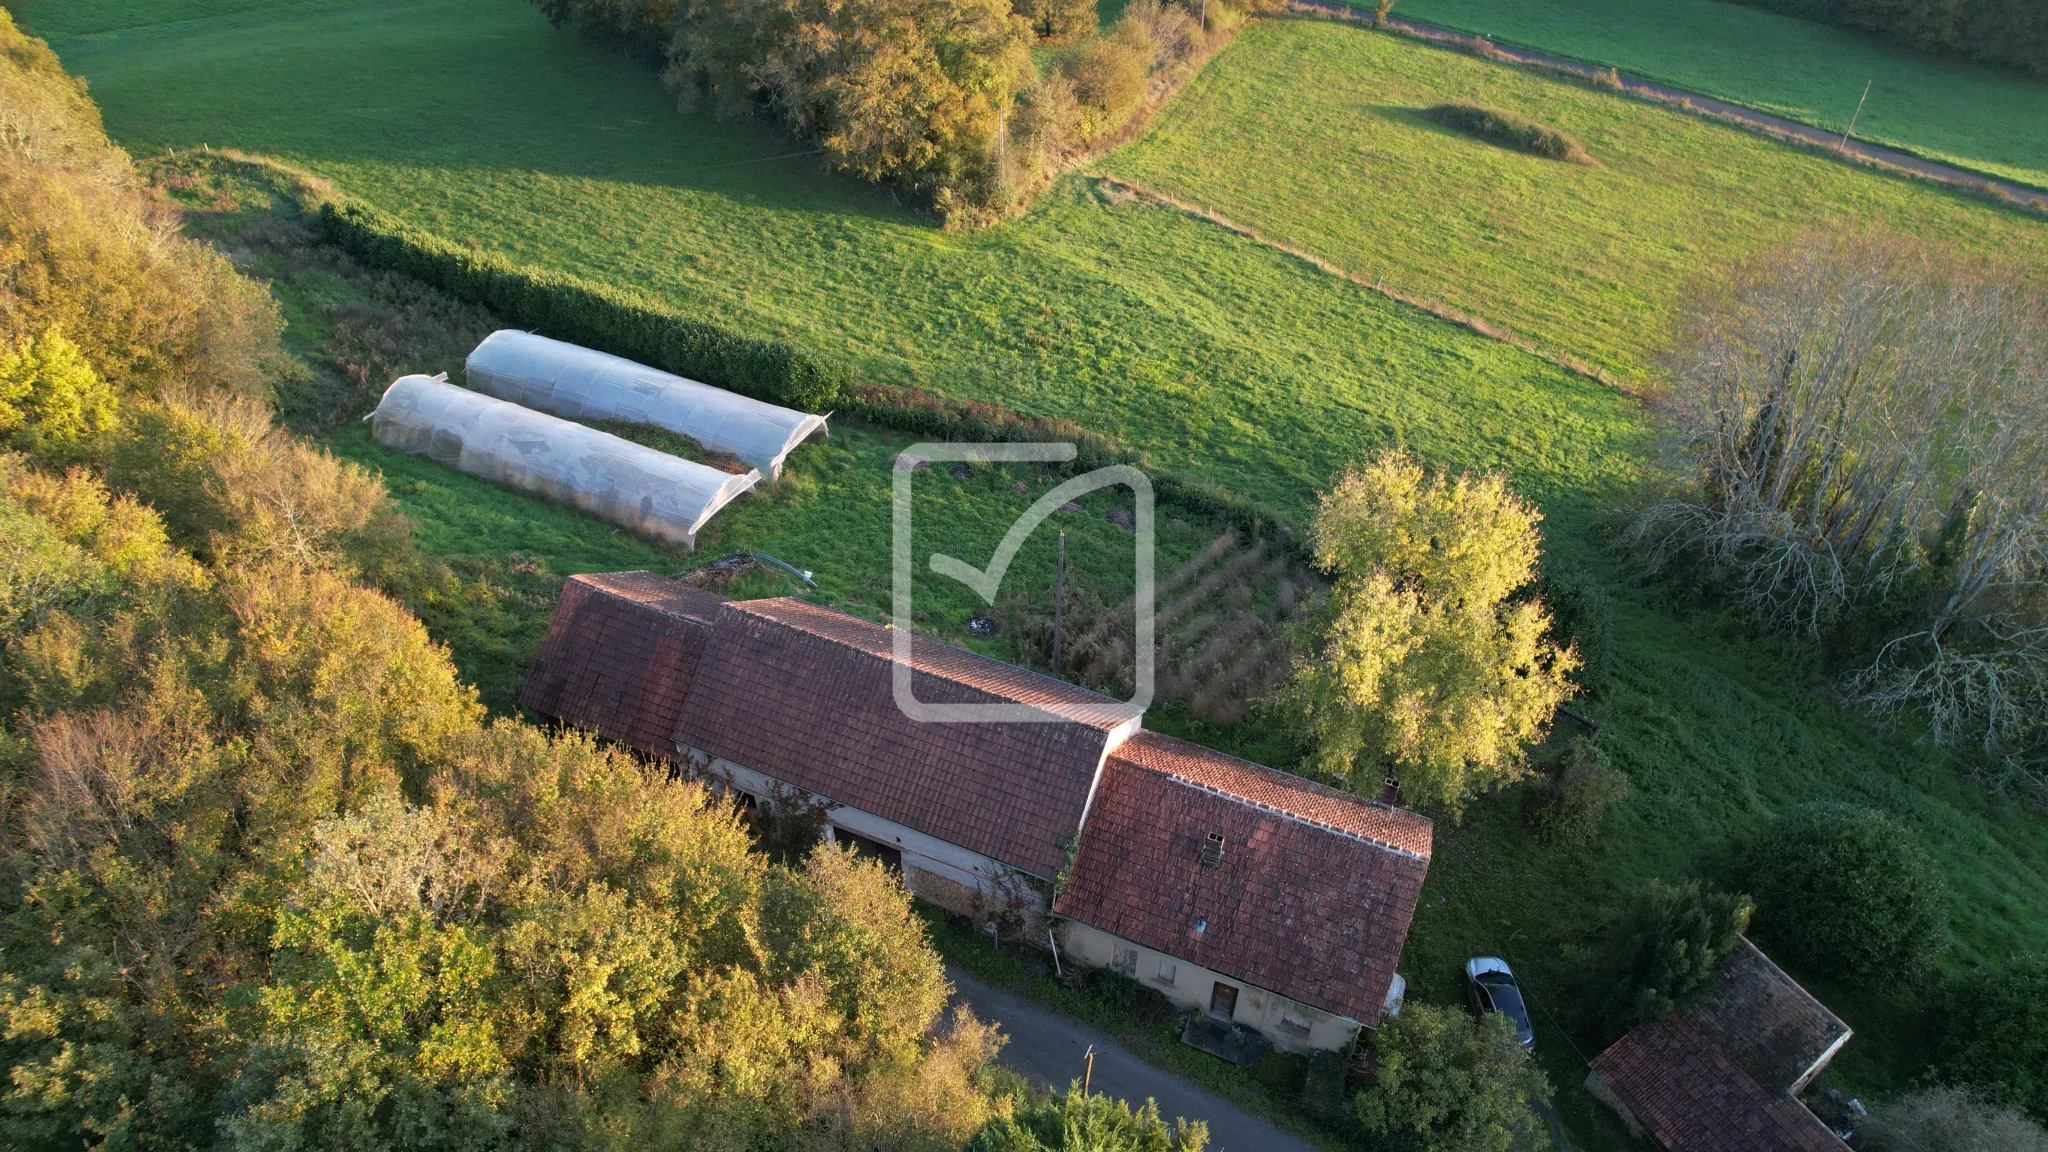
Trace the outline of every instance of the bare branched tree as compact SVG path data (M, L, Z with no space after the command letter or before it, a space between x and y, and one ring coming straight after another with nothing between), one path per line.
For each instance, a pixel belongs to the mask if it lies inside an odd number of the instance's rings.
M1897 239L1811 237L1756 258L1695 299L1668 365L1672 452L1680 481L1635 519L1629 537L1657 565L1704 561L1766 624L1814 635L1849 613L1902 622L1849 683L1855 694L1881 711L1923 710L1941 742L1978 732L1993 751L2016 735L2048 690L2048 316L2038 293L2018 273Z

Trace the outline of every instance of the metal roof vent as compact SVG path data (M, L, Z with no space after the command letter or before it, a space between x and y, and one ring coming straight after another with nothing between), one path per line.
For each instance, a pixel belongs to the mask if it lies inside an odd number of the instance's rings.
M1202 851L1201 862L1203 868L1212 869L1219 867L1223 859L1226 840L1220 832L1211 832Z

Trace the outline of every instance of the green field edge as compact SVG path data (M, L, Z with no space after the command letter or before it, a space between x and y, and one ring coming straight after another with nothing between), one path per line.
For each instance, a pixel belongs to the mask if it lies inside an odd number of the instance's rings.
M1725 101L1756 113L1828 132L1841 132L1844 126L1801 117L1756 102L1740 95L1669 78L1631 64L1576 55L1553 47L1433 20L1426 20L1404 15L1398 18L1408 25L1477 38L1496 44L1542 54L1557 60L1597 68L1613 69L1632 78L1669 87L1677 92ZM1887 137L1850 134L1849 139L1876 146L1960 172L2040 192L2048 192L2048 180L2021 178L2009 172L1977 167L1960 158ZM1449 51L1462 52L1462 48L1405 33L1397 26L1377 30ZM1680 105L1669 105L1659 101L1643 101L1740 129L1727 121ZM1321 0L1369 15L1373 6L1354 0ZM1913 174L1855 164L1897 178L1913 179ZM1499 64L1531 71L1544 71L1540 67L1501 59ZM1314 9L1291 9L1295 13L1312 19L1318 16ZM1921 176L1925 180L1951 187L1963 187ZM1799 147L1790 141L1777 140L1782 146ZM1751 133L1769 139L1778 139L1764 132ZM1641 100L1628 92L1618 94ZM1342 19L1323 14L1324 19ZM1985 197L1998 203L1998 197Z

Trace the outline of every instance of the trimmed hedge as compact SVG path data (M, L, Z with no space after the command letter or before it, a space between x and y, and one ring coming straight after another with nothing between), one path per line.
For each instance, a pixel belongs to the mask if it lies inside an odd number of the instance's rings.
M421 280L459 298L484 305L513 322L552 337L595 348L753 397L804 411L828 409L854 377L849 366L782 342L741 336L715 324L688 319L643 296L556 272L521 267L498 255L462 247L433 234L405 226L387 214L365 205L328 200L319 206L317 220L326 239L364 263Z
M1474 105L1444 104L1428 108L1424 114L1445 126L1506 147L1553 159L1582 164L1592 164L1592 159L1579 142L1569 135L1513 113Z

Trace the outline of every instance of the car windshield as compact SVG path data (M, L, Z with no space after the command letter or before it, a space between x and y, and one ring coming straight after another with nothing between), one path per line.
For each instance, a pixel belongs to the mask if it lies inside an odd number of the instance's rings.
M1490 984L1488 991L1497 1010L1508 1016L1516 1025L1522 1039L1525 1043L1533 1037L1533 1031L1527 1010L1517 986L1506 982Z

